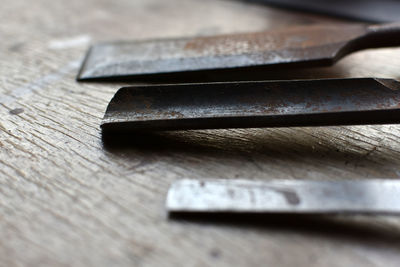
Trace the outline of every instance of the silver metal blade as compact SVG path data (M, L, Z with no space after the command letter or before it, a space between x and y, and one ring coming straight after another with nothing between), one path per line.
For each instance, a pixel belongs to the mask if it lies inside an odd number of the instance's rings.
M326 181L294 180L255 181L249 180L185 180L176 181L169 189L166 206L169 212L180 213L188 212L190 213L203 212L252 213L293 213L316 214L347 213L364 214L400 214L400 181L379 179L367 180Z

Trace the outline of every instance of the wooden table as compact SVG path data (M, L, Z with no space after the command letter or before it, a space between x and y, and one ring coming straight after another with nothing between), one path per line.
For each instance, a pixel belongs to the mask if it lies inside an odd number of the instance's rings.
M166 133L155 139L131 140L109 144L103 142L99 125L108 102L121 84L76 83L75 77L85 52L91 42L118 39L138 39L253 31L319 22L333 22L333 19L284 11L235 1L209 0L114 0L59 1L49 0L3 0L0 12L0 183L0 266L341 266L400 266L400 219L395 217L326 217L322 218L277 220L270 217L175 220L168 218L164 205L167 189L172 182L181 178L242 178L257 179L288 178L331 179L400 178L400 127L396 125L372 126L192 131ZM381 49L356 53L346 58L334 67L281 73L262 73L259 79L330 77L363 77L372 76L400 78L400 49Z

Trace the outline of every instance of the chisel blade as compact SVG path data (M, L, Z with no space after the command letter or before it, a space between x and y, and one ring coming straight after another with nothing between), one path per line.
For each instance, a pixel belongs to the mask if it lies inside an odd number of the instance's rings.
M400 45L400 24L394 24L370 26L363 24L335 24L333 25L318 25L300 26L276 31L187 38L150 40L127 42L113 42L94 45L89 51L78 75L77 80L116 80L129 77L213 70L221 70L246 68L259 66L277 68L299 66L318 66L329 65L347 54L359 49Z
M389 79L360 78L358 79L340 79L280 81L240 82L141 86L123 88L118 91L109 104L101 126L104 131L112 132L201 129L236 128L344 125L379 124L400 123L400 82Z
M173 183L169 190L166 203L167 210L172 213L266 213L323 214L349 213L354 214L400 214L400 181L378 179L358 180L324 181L300 180L279 180L265 181L243 180L195 180L185 179Z

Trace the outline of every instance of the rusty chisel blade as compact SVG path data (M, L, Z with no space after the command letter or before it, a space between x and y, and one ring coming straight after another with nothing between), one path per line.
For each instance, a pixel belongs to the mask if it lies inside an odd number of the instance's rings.
M333 214L340 213L363 214L400 214L400 181L380 179L356 180L326 181L298 180L277 180L265 181L243 180L225 180L221 179L205 180L195 180L185 179L173 183L169 190L166 203L167 210L172 213L270 213L317 214Z
M360 49L400 45L400 23L368 26L364 24L344 24L300 26L276 31L189 38L175 39L164 39L143 41L106 43L95 45L90 49L78 75L77 80L115 80L135 76L189 72L224 69L234 69L260 66L277 68L290 67L330 65L347 54Z
M115 95L109 104L102 122L101 128L105 131L138 131L230 128L271 127L294 126L314 126L335 125L400 123L400 82L389 79L359 78L357 79L337 79L315 80L245 82L233 82L194 84L162 85L131 87L122 88Z

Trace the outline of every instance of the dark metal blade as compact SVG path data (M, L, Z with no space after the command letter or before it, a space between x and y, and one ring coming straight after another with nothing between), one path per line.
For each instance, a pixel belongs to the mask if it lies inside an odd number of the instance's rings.
M219 212L228 213L280 213L313 214L355 213L360 214L400 214L400 182L386 179L334 181L288 180L257 181L251 180L188 180L176 181L169 189L166 205L169 212L178 213L215 213Z
M212 70L245 68L261 66L275 68L309 66L330 65L345 55L354 51L367 48L391 46L400 45L400 24L377 26L370 26L363 24L336 24L334 25L324 25L302 26L277 31L188 38L106 43L93 46L88 53L78 76L78 80L89 80L120 79L135 76L167 74L185 72L194 72Z
M232 128L265 127L338 125L400 123L400 83L394 80L385 79L361 78L357 79L307 80L287 81L237 82L197 84L164 85L121 88L116 94L109 104L102 123L102 129L108 131L133 131Z

